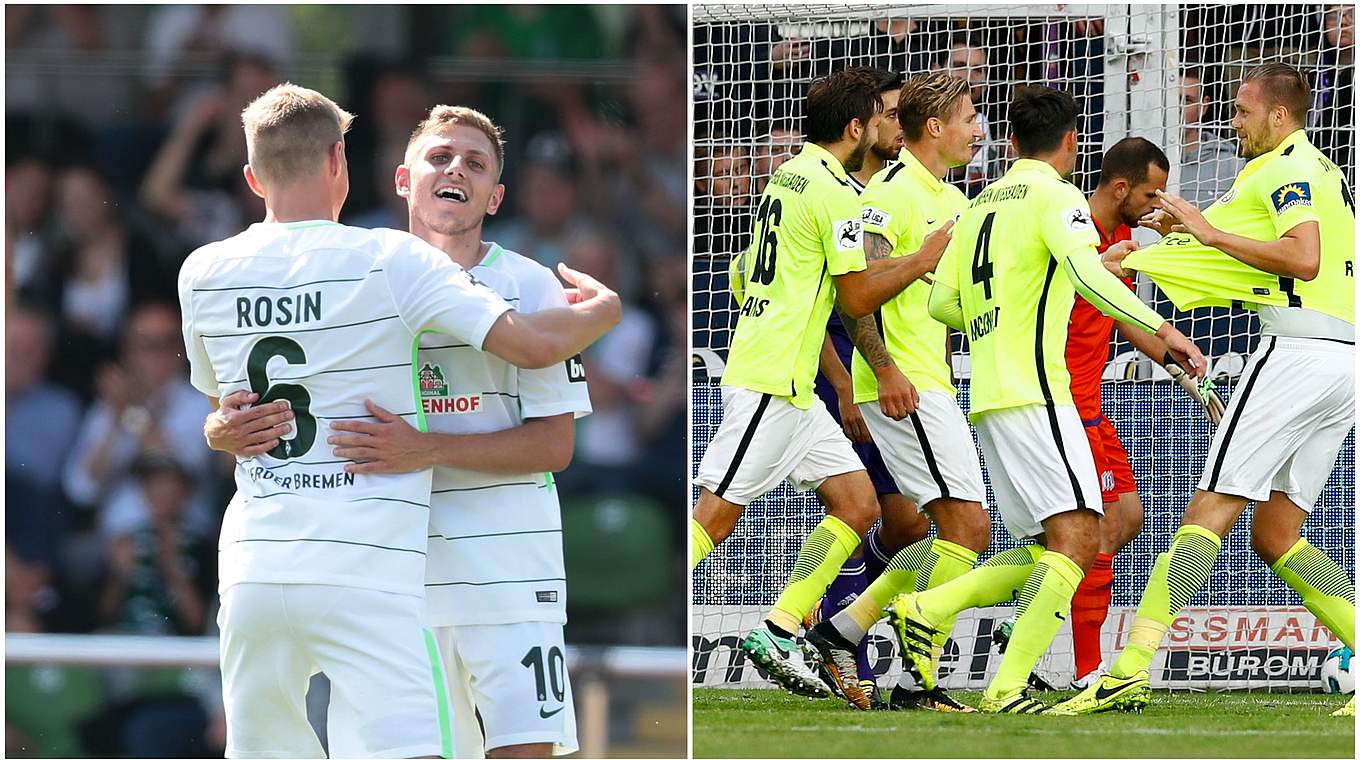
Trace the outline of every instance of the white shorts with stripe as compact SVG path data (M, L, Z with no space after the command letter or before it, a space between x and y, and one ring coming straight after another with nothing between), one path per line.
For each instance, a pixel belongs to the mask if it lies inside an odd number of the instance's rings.
M554 756L578 751L574 704L565 661L562 623L534 621L495 625L471 625L434 628L444 660L455 722L455 758L483 757L487 749L526 744L548 743L554 745Z
M1029 405L985 412L974 419L999 512L1010 534L1017 539L1033 538L1043 533L1042 521L1057 514L1084 508L1103 514L1101 492L1089 443L1076 408L1071 406Z
M1198 487L1202 490L1264 501L1275 491L1282 492L1296 505L1310 514L1332 471L1339 451L1354 424L1355 384L1355 353L1353 344L1324 339L1263 336L1246 366L1221 423L1217 427Z
M702 459L695 484L734 504L744 506L777 487L781 480L787 480L798 491L814 490L831 476L865 469L842 430L817 396L813 395L813 405L808 409L798 409L785 397L773 396L731 386L723 386L723 420Z
M977 451L970 428L954 397L944 392L929 391L920 393L918 408L907 418L897 422L883 414L877 400L857 405L898 489L922 509L933 500L944 497L966 501L985 502L986 492Z
M320 671L330 679L333 700L341 699L353 706L351 731L357 742L344 757L398 757L447 756L452 749L451 725L442 665L433 634L422 626L423 598L359 588L305 584L237 583L224 590L219 614L221 667L227 728L227 758L324 758L322 746L307 719L305 699L310 677Z

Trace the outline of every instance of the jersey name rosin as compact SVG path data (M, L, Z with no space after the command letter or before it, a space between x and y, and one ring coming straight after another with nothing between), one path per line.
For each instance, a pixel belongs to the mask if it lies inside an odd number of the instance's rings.
M271 297L265 296L254 298L238 297L236 301L237 327L264 327L274 325L281 326L321 320L321 291L315 291L309 293Z

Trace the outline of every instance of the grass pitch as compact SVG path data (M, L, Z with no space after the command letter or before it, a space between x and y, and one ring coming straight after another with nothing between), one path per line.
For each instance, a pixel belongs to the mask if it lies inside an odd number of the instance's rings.
M1154 701L1143 714L1107 714L1066 718L1022 715L945 714L932 712L859 712L838 699L808 700L778 690L702 688L693 691L693 752L695 758L779 757L796 758L1019 758L1150 758L1355 757L1355 722L1327 715L1344 704L1345 698L1317 693L1154 693ZM976 706L981 692L952 692L960 700ZM1073 692L1038 694L1042 700L1053 703Z

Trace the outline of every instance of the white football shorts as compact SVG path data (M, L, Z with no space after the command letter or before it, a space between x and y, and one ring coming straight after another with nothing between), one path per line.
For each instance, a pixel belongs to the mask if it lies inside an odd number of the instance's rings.
M340 698L354 706L353 729L357 744L347 756L404 758L448 755L453 749L442 662L432 632L422 627L423 598L358 588L305 584L238 583L224 591L219 615L221 659L227 731L226 756L234 758L324 758L321 744L307 720L305 698L310 677L319 670L329 677L333 699Z
M1326 339L1263 336L1246 366L1215 433L1198 487L1202 490L1264 501L1275 491L1282 492L1296 505L1310 514L1332 471L1339 451L1354 423L1355 383L1355 346Z
M786 398L723 385L723 421L704 454L695 483L727 501L743 506L776 488L781 480L787 480L798 491L816 490L828 477L865 469L842 430L817 396L813 395L813 405L806 410L797 408Z
M1043 533L1042 521L1057 514L1085 507L1103 516L1101 492L1089 443L1076 408L1072 406L1029 405L986 412L976 417L975 424L999 512L1009 532L1017 539L1033 538Z
M933 500L943 497L985 503L986 492L977 451L969 425L953 396L944 392L928 391L919 394L918 408L906 419L897 422L883 414L877 401L862 403L858 406L887 467L900 491L915 502L922 511Z

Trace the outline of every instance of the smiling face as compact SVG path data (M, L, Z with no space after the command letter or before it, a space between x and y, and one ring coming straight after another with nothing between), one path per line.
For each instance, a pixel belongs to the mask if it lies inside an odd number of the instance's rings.
M504 196L504 186L499 183L500 168L495 147L488 136L474 126L451 123L426 135L408 148L405 163L396 170L396 194L406 199L410 213L411 232L420 236L427 230L444 236L463 233L480 227L486 215L496 213Z
M969 163L981 145L985 136L979 119L979 115L970 95L961 95L949 117L943 120L940 136L941 155L947 160L950 167L962 166Z

